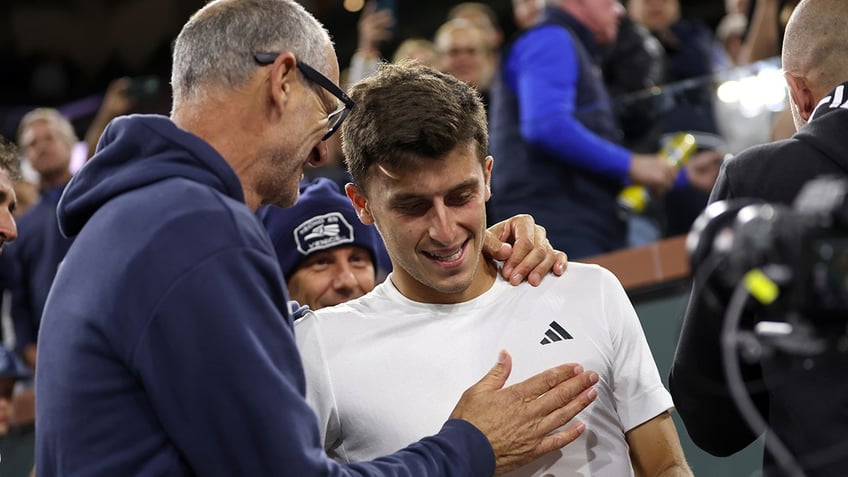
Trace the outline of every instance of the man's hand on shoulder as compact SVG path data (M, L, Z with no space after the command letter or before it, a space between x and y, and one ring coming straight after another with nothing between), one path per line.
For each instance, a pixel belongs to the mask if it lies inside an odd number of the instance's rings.
M545 228L535 223L532 216L525 214L520 214L491 226L487 231L482 252L487 256L504 262L501 273L511 284L516 285L526 279L531 285L536 286L540 284L544 276L551 272L558 276L563 274L567 266L567 253L553 249L547 237Z

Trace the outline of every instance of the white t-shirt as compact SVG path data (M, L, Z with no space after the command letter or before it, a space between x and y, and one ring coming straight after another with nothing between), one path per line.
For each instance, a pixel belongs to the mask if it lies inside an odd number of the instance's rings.
M624 433L672 408L671 398L663 385L635 311L615 275L598 266L570 262L564 277L547 277L538 288L525 283L515 288L499 277L487 293L467 302L451 305L422 304L405 298L391 283L391 276L368 295L335 307L324 308L294 324L307 379L307 399L317 413L325 448L332 457L348 462L362 461L391 453L423 437L437 433L463 392L491 369L501 348L512 354L513 369L507 386L561 363L575 362L599 374L598 399L576 417L588 427L582 436L564 448L510 474L518 476L624 476L633 475Z

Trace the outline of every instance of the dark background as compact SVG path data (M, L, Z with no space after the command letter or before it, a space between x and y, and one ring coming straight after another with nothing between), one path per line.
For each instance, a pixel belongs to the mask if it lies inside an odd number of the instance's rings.
M116 77L152 75L160 78L160 94L138 107L143 112L167 112L169 104L170 43L190 15L207 2L200 0L0 0L0 134L14 138L16 125L21 115L34 106L58 107L73 120L81 135L109 82ZM411 36L431 37L450 7L461 2L445 0L398 0L398 22L395 38L386 44L383 53L389 56L400 39ZM356 46L356 22L359 14L344 11L341 0L302 0L303 4L327 26L335 41L340 63L345 67ZM684 16L699 18L713 27L723 14L723 2L719 0L681 0ZM497 13L507 36L513 32L510 0L486 1Z

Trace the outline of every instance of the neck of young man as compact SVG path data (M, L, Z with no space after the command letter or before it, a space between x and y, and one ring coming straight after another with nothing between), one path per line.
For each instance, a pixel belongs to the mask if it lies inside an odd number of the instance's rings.
M493 285L497 279L499 266L497 262L481 255L470 284L459 291L441 291L422 283L409 273L392 273L391 280L395 287L406 297L413 301L429 304L457 304L472 300L486 293ZM399 269L395 265L395 270Z

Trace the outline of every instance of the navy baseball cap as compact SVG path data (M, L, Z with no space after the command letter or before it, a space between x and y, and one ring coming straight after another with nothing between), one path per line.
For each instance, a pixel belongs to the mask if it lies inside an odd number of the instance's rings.
M293 207L287 208L268 206L259 211L259 216L269 235L273 244L284 276L287 281L302 262L313 253L343 245L357 245L368 251L376 271L378 264L378 248L381 244L381 240L374 228L361 223L350 200L341 191L337 183L325 178L318 178L310 182L301 183L299 199Z

